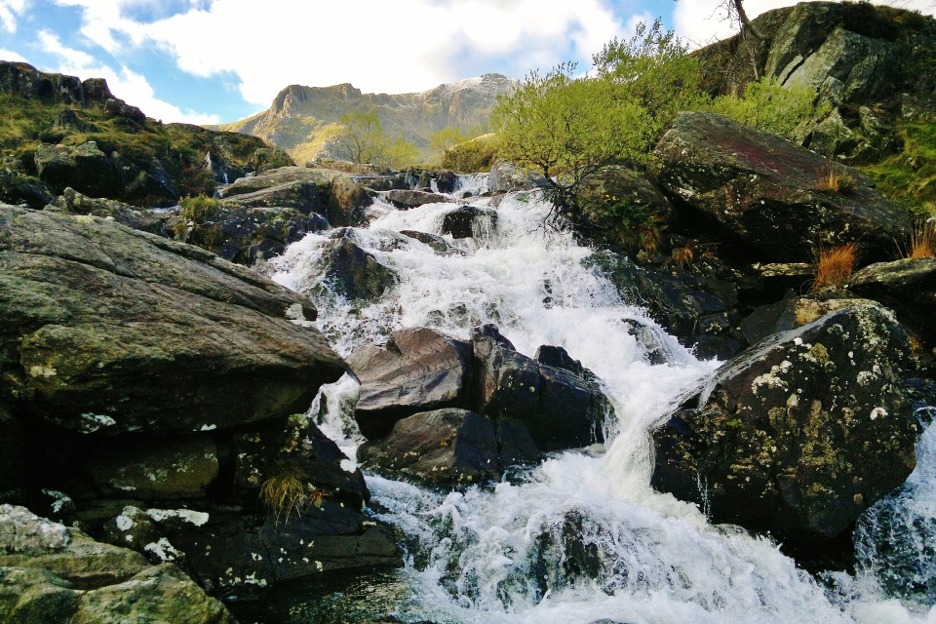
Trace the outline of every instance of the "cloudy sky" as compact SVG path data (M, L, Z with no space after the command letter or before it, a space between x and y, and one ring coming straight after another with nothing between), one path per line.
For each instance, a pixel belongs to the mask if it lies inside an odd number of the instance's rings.
M216 123L236 120L267 108L279 90L291 84L326 86L348 82L366 92L402 93L426 90L442 83L493 71L520 78L532 68L547 68L566 60L576 60L587 66L592 54L615 36L627 37L637 22L661 17L666 25L697 44L731 33L718 8L719 0L421 0L0 0L0 60L26 61L42 70L106 79L113 92L148 115L167 122ZM749 16L794 2L779 0L746 0ZM936 4L933 0L889 0L893 4L933 14Z

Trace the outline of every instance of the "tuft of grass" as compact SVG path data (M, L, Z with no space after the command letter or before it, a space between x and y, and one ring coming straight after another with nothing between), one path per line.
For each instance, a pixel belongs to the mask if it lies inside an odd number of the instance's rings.
M312 506L321 507L326 493L314 487L307 483L306 476L300 470L293 468L280 468L278 472L263 482L260 488L259 496L264 504L274 512L277 524L280 518L284 518L284 525L288 525L290 516L294 513L299 517Z
M931 219L927 220L921 220L916 223L911 233L909 245L905 255L906 258L931 258L936 257L936 223Z
M695 254L694 251L690 245L686 245L678 248L672 251L672 258L679 268L687 268L692 263L695 258Z
M827 174L820 175L817 181L816 189L821 192L830 192L845 195L850 194L857 190L858 186L858 182L853 176L846 172L842 171L836 171L830 169Z
M857 243L849 243L829 248L820 248L814 257L815 276L811 291L816 292L826 288L837 288L843 286L852 275L857 261Z

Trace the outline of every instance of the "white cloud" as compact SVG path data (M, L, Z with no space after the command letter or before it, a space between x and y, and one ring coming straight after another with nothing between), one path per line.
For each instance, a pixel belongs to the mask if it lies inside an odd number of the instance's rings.
M0 60L8 61L13 62L29 62L23 56L16 52L0 48Z
M84 7L82 34L114 54L125 37L137 44L147 38L175 57L179 70L203 77L229 72L239 77L239 89L245 100L256 105L268 105L278 91L289 84L324 86L348 81L365 91L394 93L423 90L444 82L465 77L463 68L473 60L491 65L510 56L520 73L535 65L554 65L572 55L586 61L614 36L624 34L624 24L599 0L409 0L334 0L314 2L299 0L265 0L261 11L256 0L216 0L210 4L193 2L189 11L145 24L128 19L121 9L146 0L55 0L59 3Z
M733 34L736 30L735 26L727 21L725 11L721 7L725 0L680 0L675 6L673 12L674 28L681 36L698 45L704 45ZM744 5L746 12L751 19L767 11L795 4L794 0L746 0ZM923 13L933 15L936 10L936 3L932 0L889 0L887 1L875 1L874 4L885 4L911 10L917 10ZM819 0L801 0L810 2Z
M45 51L60 58L59 65L55 71L65 74L78 76L83 79L93 77L105 79L112 94L132 105L137 106L149 116L167 121L200 124L220 124L220 118L216 115L208 115L183 109L156 97L152 87L144 76L123 66L118 70L100 62L89 54L63 45L56 35L48 31L40 31L39 41Z
M17 29L17 18L22 15L26 8L27 0L0 0L0 24L9 34L14 34Z

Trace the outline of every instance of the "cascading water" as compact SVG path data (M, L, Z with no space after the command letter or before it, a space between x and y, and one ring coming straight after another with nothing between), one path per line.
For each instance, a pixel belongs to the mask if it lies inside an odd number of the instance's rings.
M542 344L560 345L600 377L615 406L617 419L607 445L554 455L535 468L519 471L497 486L443 494L371 475L367 479L382 518L408 535L406 576L412 595L395 616L401 620L463 623L718 622L936 622L936 610L919 601L886 599L871 564L858 577L831 575L820 583L782 554L774 543L731 527L711 526L696 507L655 492L649 486L652 458L648 431L685 391L713 370L717 363L700 361L633 307L588 263L592 252L577 245L569 234L542 228L547 209L535 193L512 193L498 203L496 226L465 240L446 239L443 251L400 233L409 230L439 234L444 215L456 208L457 200L401 212L379 202L371 208L371 227L353 231L354 241L400 277L398 283L378 300L365 304L349 302L331 292L322 279L320 260L329 235L309 235L271 263L275 281L312 296L320 314L317 324L336 349L345 356L361 345L384 342L392 330L426 325L463 340L480 323L495 323L520 352L530 355ZM355 381L345 378L319 395L329 414L323 427L352 458L360 438L348 418L357 388ZM485 189L485 177L464 178L454 196ZM654 340L638 340L635 325L649 328ZM651 364L650 350L665 351L665 364ZM472 206L486 208L491 200L473 197ZM910 497L926 491L932 500L932 487L915 489Z

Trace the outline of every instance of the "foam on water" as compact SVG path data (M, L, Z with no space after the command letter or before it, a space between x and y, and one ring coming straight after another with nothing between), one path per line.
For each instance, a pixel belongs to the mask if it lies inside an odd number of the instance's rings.
M460 199L401 212L381 202L371 208L371 227L354 231L355 242L400 276L399 284L377 301L361 306L330 293L319 262L328 237L311 234L271 263L276 281L311 296L319 311L318 325L342 356L365 344L384 343L392 330L426 325L463 340L477 324L495 323L520 352L531 356L540 344L560 345L600 377L616 408L616 435L606 446L559 454L493 488L477 488L445 495L371 475L366 480L386 519L409 536L406 573L414 589L414 598L400 618L465 623L587 623L606 618L632 623L839 622L936 624L936 615L927 606L885 598L873 576L830 575L822 587L768 541L728 527L713 527L696 507L655 492L649 486L652 463L649 430L666 415L680 395L710 374L718 363L699 361L636 307L628 304L588 262L592 252L577 245L570 234L542 228L547 209L532 192L506 196L497 207L497 226L476 239L447 240L452 250L444 255L399 231L412 230L440 234L443 216L457 207ZM351 457L359 438L347 421L357 388L351 377L325 389L313 409L324 414L324 428ZM651 366L648 349L632 332L635 322L655 332L668 363ZM460 181L465 188L484 189L486 182L478 177ZM472 206L487 207L489 200L474 198ZM936 477L930 473L920 478L932 484Z

